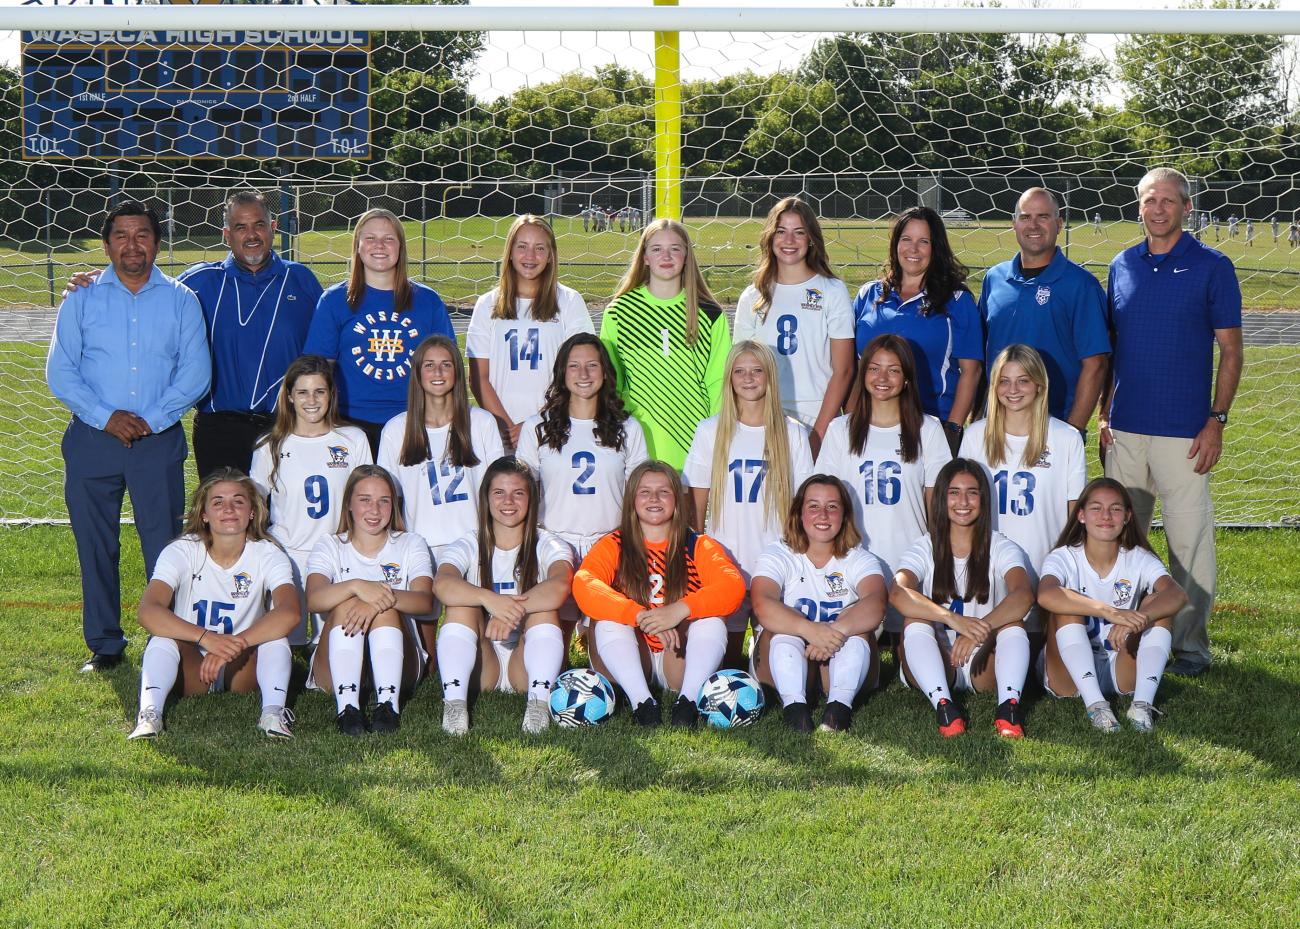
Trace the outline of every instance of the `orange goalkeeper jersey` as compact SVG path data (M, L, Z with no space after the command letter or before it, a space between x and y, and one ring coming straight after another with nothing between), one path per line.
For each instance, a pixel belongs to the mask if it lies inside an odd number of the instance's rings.
M609 620L636 627L636 614L645 609L664 605L663 587L666 576L666 541L657 543L647 542L647 566L652 594L650 604L642 604L632 600L612 586L621 552L621 534L617 530L601 538L590 550L574 578L573 596L581 611L594 620ZM745 595L745 583L742 575L720 544L707 536L689 532L686 545L687 573L686 595L681 599L690 609L689 619L727 616L739 607ZM646 635L638 630L652 650L661 651L663 647L657 636Z

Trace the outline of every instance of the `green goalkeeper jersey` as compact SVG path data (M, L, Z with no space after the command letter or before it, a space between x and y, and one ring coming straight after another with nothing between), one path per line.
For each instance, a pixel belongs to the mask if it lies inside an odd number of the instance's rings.
M681 469L699 422L719 411L726 360L732 343L727 315L716 304L704 303L699 307L698 332L694 345L686 342L685 292L667 300L656 298L643 285L613 301L604 312L599 335L610 353L617 375L617 387L627 411L643 424L649 455Z

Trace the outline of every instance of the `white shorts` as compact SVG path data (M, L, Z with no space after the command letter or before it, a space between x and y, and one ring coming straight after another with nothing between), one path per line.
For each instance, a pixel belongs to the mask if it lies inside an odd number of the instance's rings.
M1118 696L1120 692L1115 674L1115 667L1119 653L1109 649L1100 653L1094 648L1093 653L1095 673L1102 693L1108 699ZM1044 691L1049 695L1059 700L1060 696L1051 689L1046 671L1046 647L1039 651L1036 663L1037 674Z
M499 675L494 690L501 693L512 694L516 693L509 680L509 664L517 646L518 637L513 636L508 640L487 640L496 656L499 666Z
M656 651L650 650L650 662L651 666L650 679L647 683L652 687L656 686L662 689L669 689L664 670L664 650Z
M974 690L971 675L971 666L979 650L975 650L961 666L955 669L955 677L952 687L953 692L969 692ZM958 637L957 631L947 627L940 629L936 629L936 637L946 664L950 664L950 655L952 647ZM906 687L910 687L900 662L899 673L899 681Z

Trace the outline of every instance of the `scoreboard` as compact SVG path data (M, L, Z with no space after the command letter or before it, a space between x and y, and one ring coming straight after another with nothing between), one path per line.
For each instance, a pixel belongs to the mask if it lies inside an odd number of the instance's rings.
M178 159L246 157L262 159L366 159L371 157L369 109L369 34L361 30L287 30L229 31L31 31L22 33L23 157L28 160L113 159ZM289 7L285 16L304 15L304 7Z

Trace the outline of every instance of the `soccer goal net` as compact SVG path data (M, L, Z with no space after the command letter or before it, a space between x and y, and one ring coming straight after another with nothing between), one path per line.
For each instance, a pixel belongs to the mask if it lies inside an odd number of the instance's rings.
M547 215L557 231L563 278L600 312L649 218L680 214L693 232L707 277L722 300L732 306L751 275L762 216L783 195L806 197L822 216L834 266L852 290L879 275L891 215L919 203L942 212L976 293L983 270L1015 254L1009 219L1021 190L1046 185L1065 205L1060 246L1104 281L1110 258L1140 238L1133 186L1149 166L1174 165L1193 178L1192 229L1235 262L1245 296L1246 369L1214 484L1220 522L1260 525L1294 522L1300 511L1290 474L1300 462L1300 201L1294 41L1300 14L1231 2L1153 13L1079 11L1041 0L986 9L923 2L819 8L751 2L728 7L527 5L417 6L394 4L103 5L33 2L0 8L0 384L0 520L63 519L59 440L68 416L46 388L43 366L60 296L70 273L104 264L97 228L109 203L127 196L155 205L167 226L158 264L168 273L223 256L221 207L227 191L251 186L267 193L279 223L277 246L330 284L346 275L352 221L368 207L387 207L405 219L412 273L444 295L463 329L473 299L494 285L508 224L521 211Z

